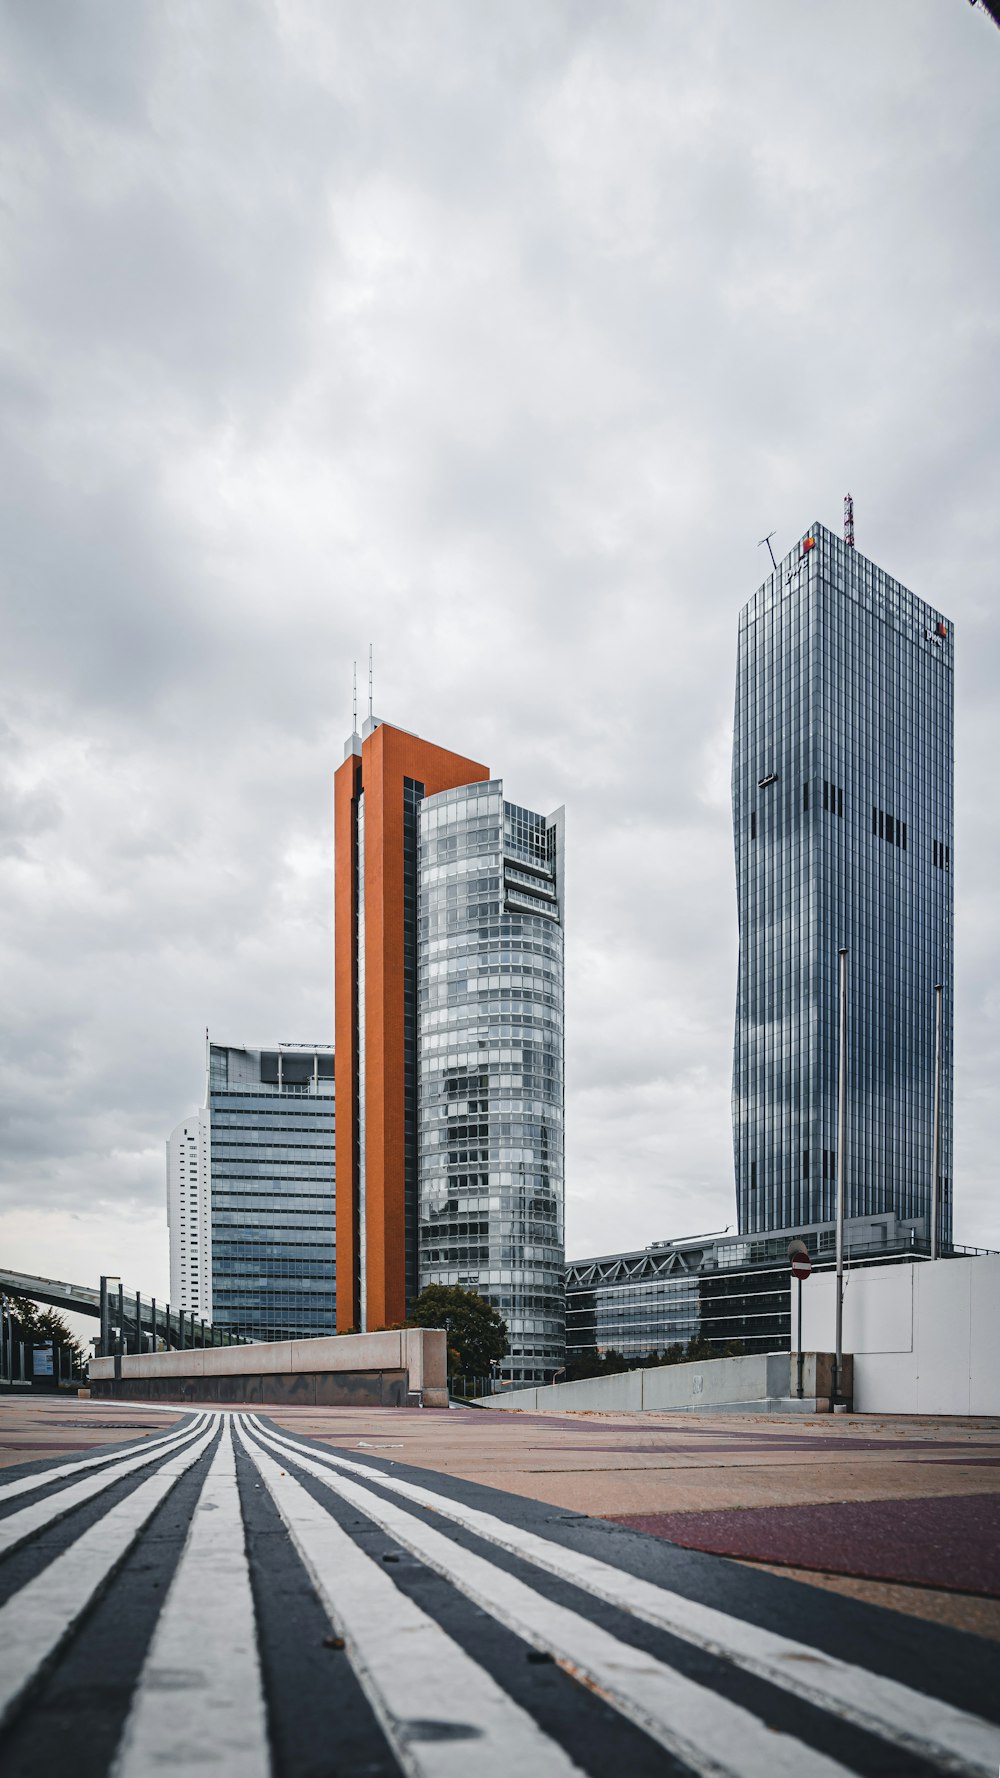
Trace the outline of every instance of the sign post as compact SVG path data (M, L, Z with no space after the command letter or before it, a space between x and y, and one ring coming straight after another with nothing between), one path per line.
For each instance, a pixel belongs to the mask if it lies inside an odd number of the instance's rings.
M797 1280L797 1399L803 1399L803 1371L804 1359L802 1341L802 1281L811 1275L812 1263L806 1243L800 1239L795 1239L788 1243L788 1254L792 1276Z

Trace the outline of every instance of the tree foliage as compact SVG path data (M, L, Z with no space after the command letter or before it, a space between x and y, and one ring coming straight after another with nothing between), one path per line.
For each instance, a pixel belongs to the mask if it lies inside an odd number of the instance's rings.
M449 1374L470 1377L488 1375L492 1363L503 1358L509 1351L507 1324L491 1302L474 1291L457 1286L428 1285L412 1303L408 1321L409 1326L444 1329L447 1333Z
M81 1361L85 1355L84 1350L61 1315L53 1308L44 1308L24 1297L8 1297L9 1312L20 1329L20 1337L37 1343L50 1341L54 1347L73 1353Z
M653 1350L644 1355L625 1355L613 1348L601 1353L594 1352L572 1362L567 1368L567 1380L580 1380L621 1373L640 1368L653 1368L688 1362L743 1355L746 1347L738 1341L712 1342L703 1335L696 1335L687 1344L675 1343L660 1352Z

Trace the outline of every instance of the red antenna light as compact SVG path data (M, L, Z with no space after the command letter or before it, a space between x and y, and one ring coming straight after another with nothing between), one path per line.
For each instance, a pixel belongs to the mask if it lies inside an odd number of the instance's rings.
M854 516L853 496L847 492L844 501L844 539L846 546L853 549L855 545Z

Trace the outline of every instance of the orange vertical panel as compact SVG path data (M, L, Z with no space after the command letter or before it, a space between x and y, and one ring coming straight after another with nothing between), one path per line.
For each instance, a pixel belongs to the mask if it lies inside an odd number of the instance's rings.
M348 760L337 772L335 814L337 1173L337 1285L338 1329L360 1326L360 1305L355 1283L359 1232L356 1226L354 1109L357 1066L357 1035L354 996L354 831L352 801L361 785L365 792L366 1182L367 1325L370 1329L399 1323L405 1318L404 898L403 777L422 782L428 795L489 779L489 768L382 723L363 741L361 759Z
M355 870L353 802L360 779L360 758L350 755L337 770L334 781L334 895L336 1159L336 1300L338 1332L361 1327L357 1272L358 1231L356 1222L355 1109L357 1054L354 983L355 908Z

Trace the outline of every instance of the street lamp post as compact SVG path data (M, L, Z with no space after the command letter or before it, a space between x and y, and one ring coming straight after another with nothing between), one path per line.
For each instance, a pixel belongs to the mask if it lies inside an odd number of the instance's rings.
M847 1124L847 1069L848 1047L847 1016L847 948L841 947L839 953L838 1120L836 1199L836 1309L834 1369L831 1408L839 1402L842 1386L843 1350L844 1231Z
M935 1036L933 1102L932 1163L930 1203L930 1259L935 1260L939 1257L940 1187L941 1156L940 1149L941 1093L941 1061L943 985L939 983L935 985Z

